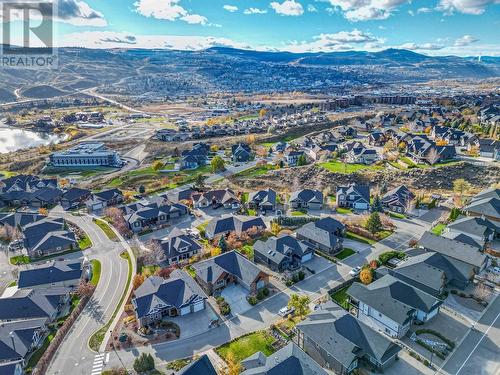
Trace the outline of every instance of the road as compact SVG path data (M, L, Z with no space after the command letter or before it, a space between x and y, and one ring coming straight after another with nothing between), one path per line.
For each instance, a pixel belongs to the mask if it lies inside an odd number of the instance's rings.
M91 374L88 362L93 363L95 354L86 346L90 336L110 319L114 310L118 305L124 289L128 273L128 263L118 255L125 249L123 244L109 240L102 230L92 222L91 218L87 216L74 216L56 208L50 215L61 216L77 225L88 234L93 244L91 248L84 251L84 255L90 259L98 259L101 263L101 278L92 298L79 317L63 342L51 364L47 373L64 375L69 374Z

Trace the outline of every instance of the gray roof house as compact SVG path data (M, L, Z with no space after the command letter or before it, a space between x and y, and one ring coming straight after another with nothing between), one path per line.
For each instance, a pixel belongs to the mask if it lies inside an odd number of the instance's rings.
M405 185L401 185L385 193L381 199L382 206L387 209L394 212L401 213L405 213L408 209L411 202L415 197L415 196Z
M328 254L332 254L336 253L342 249L343 238L345 231L345 226L340 222L330 217L326 217L314 222L308 223L297 229L296 234L297 238L315 249Z
M268 266L271 270L281 272L285 270L294 270L302 266L302 264L312 259L314 254L313 248L301 241L287 234L268 238L266 242L259 240L254 243L254 261Z
M124 198L123 193L118 189L114 188L91 194L92 195L85 203L87 209L89 213L99 212L103 210L108 207L124 203Z
M320 190L304 189L303 190L297 191L291 193L289 201L292 208L296 209L300 208L311 209L321 209L323 204L323 194Z
M249 193L248 199L248 203L249 207L253 209L257 209L265 211L270 210L276 210L276 192L269 188L267 189Z
M218 375L208 356L205 354L199 358L186 366L177 373L177 375Z
M221 205L225 208L231 208L235 209L239 207L240 201L233 191L229 189L220 189L218 190L212 190L202 193L194 193L192 196L193 206L197 208L202 208L207 207L210 205L214 206Z
M212 239L218 235L227 234L231 232L234 232L239 235L244 232L253 227L261 228L262 229L266 229L266 225L261 217L250 216L234 215L224 215L219 218L215 217L210 220L205 229L205 234L207 238Z
M481 192L474 197L469 204L464 207L463 210L469 216L484 217L492 221L496 222L500 222L500 189L488 189Z
M199 252L203 247L194 239L189 235L183 232L179 228L174 228L166 238L160 241L161 247L165 255L165 263L169 265L178 263L188 259Z
M205 309L205 294L192 277L185 272L180 270L174 270L167 280L159 276L150 276L144 282L134 293L134 297L132 303L134 307L135 313L141 327L149 325L160 321L165 317L169 317L182 316L200 311Z
M63 218L55 218L45 217L40 220L26 225L22 229L24 240L24 247L26 248L28 255L35 258L41 256L59 253L76 248L78 247L75 234L69 230Z
M75 187L73 187L63 193L60 200L61 206L65 209L71 209L79 207L85 203L91 196L91 191L86 189L82 189Z
M84 269L84 263L82 259L78 260L63 260L65 261L54 260L48 263L33 266L27 269L24 269L19 272L18 285L19 289L30 288L43 288L55 286L60 287L73 287L77 286L83 277L89 278L89 274L87 269Z
M476 246L483 248L485 247L485 243L492 241L500 235L500 223L496 223L485 218L477 217L463 217L447 225L442 235L446 237L450 238ZM463 237L464 236L468 237L468 239Z
M161 226L167 224L173 219L178 218L188 213L188 207L180 203L169 204L164 202L142 203L137 203L131 204L122 208L125 213L125 218L131 230L135 232L140 232L149 228Z
M24 365L24 358L31 352L39 346L46 331L45 319L29 319L20 321L6 322L0 325L0 363L11 362L15 362L19 361ZM0 367L0 374L8 374L3 372L2 367Z
M325 375L329 375L326 371L301 349L294 343L290 343L278 351L267 357L260 351L245 359L241 363L244 370L240 375Z
M367 364L374 366L380 371L388 368L396 359L401 348L390 340L337 306L330 302L323 305L321 309L310 314L308 318L296 326L297 334L293 339L302 350L306 352L319 364L323 367L338 374L347 374L358 368L363 367Z
M269 275L267 274L245 257L236 251L231 251L215 257L196 263L192 265L195 271L196 279L207 295L212 295L230 284L235 283L241 285L251 293L265 287L269 281Z
M368 185L350 184L352 185L338 187L336 193L336 201L337 207L342 207L351 208L359 210L368 210L370 206L370 189Z
M358 319L374 328L383 332L392 337L402 338L406 333L414 321L425 322L437 315L442 301L427 293L390 275L386 275L381 278L367 285L356 282L352 284L347 291L352 304L357 307L357 315Z

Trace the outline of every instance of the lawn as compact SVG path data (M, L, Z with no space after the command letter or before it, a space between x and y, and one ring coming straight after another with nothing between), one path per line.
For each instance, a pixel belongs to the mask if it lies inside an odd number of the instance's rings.
M305 213L301 211L292 211L291 214L291 216L296 216L294 217L301 216L306 216L306 213Z
M276 340L265 331L257 331L241 337L229 343L223 345L216 349L217 354L227 361L229 353L232 353L235 361L239 362L248 357L260 351L265 355L268 356L275 353L271 345Z
M446 227L447 226L443 223L439 223L434 227L432 228L431 232L436 235L440 236Z
M17 256L14 256L10 258L10 263L14 265L16 265L29 264L31 261L30 257L25 255L21 255Z
M100 279L101 271L101 265L100 261L94 259L94 260L91 261L92 267L92 277L90 281L92 285L97 286L98 283Z
M258 166L257 166L247 169L236 174L233 176L238 177L251 178L260 176L265 174L271 170L275 170L273 166L269 164Z
M138 272L144 276L144 277L148 277L155 274L155 272L159 270L161 266L155 265L152 266L142 266L140 272Z
M100 227L101 229L106 235L110 240L114 241L118 241L118 238L116 234L106 222L102 220L97 219L93 219L93 221L96 225Z
M391 218L404 219L406 219L406 216L403 214L394 212L390 212L388 213Z
M338 161L330 161L328 162L324 162L319 164L319 166L331 172L338 173L345 173L350 174L362 170L380 170L384 167L375 165L353 164L349 164Z
M338 207L337 206L336 211L339 214L347 214L352 213L352 209L348 208Z
M78 245L81 251L88 249L92 246L92 243L88 235L86 234L84 234L84 236L78 240Z
M349 248L344 248L344 249L335 255L335 259L336 258L340 260L344 259L356 253L355 251Z
M349 306L348 301L347 288L348 290L349 286L342 288L331 294L331 296L332 300L345 309L348 310Z
M81 177L91 177L100 174L112 172L117 170L116 168L106 167L97 167L89 168L85 167L77 168L79 167L74 168L60 167L48 167L43 170L43 175L56 175L61 177L65 177L71 175L77 175Z
M349 231L347 231L346 236L346 238L354 240L368 244L372 245L376 243L377 241L367 238L351 232Z
M242 248L238 250L249 259L252 260L254 259L254 250L252 245L248 245L249 244L242 246Z

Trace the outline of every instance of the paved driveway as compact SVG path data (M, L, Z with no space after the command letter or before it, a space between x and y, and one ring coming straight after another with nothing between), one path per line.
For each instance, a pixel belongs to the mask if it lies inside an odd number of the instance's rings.
M213 310L208 301L204 310L186 315L172 318L165 318L175 323L179 326L181 333L180 338L185 338L200 334L205 332L209 330L209 324L211 320L218 318L216 314Z
M248 292L243 286L237 284L233 284L228 286L222 290L221 294L230 306L232 315L242 314L247 311L252 307L246 299Z

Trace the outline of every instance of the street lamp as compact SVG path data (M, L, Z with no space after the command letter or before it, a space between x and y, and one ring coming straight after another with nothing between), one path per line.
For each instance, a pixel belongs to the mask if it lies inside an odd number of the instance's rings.
M120 362L125 371L126 374L128 375L128 372L126 367L125 366L118 353L116 350L115 346L113 342L111 342L111 347L112 347ZM112 339L113 332L112 330L109 331L110 333Z

